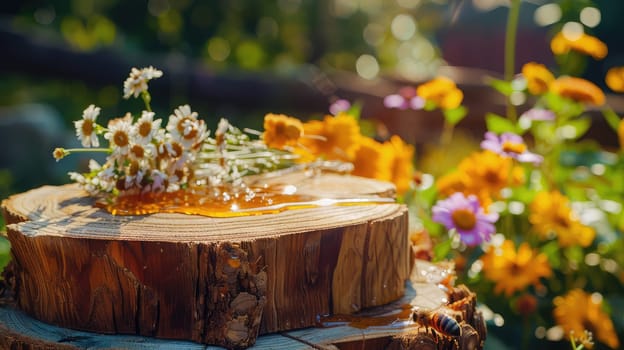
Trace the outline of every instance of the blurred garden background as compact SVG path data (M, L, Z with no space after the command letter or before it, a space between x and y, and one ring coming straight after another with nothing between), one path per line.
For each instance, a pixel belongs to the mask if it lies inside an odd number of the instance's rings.
M269 1L239 0L221 1L165 0L129 1L111 0L7 1L0 2L0 43L4 48L0 65L0 199L45 184L68 183L67 171L86 168L88 157L70 157L58 164L51 155L53 148L77 146L73 123L91 103L102 108L104 116L118 117L141 102L122 99L122 83L132 67L154 66L165 72L163 77L149 86L155 113L165 116L179 104L189 103L212 130L222 116L236 125L260 129L265 112L286 113L305 120L327 114L329 104L340 98L360 103L364 130L383 139L394 133L416 146L417 155L426 155L442 130L442 116L384 108L383 98L406 85L414 85L440 74L451 77L463 91L468 115L456 130L456 154L445 153L444 163L451 167L478 145L485 129L483 118L489 112L504 114L506 98L487 87L486 77L503 77L505 32L509 0L283 0ZM515 73L526 63L535 60L553 68L558 65L550 49L550 39L567 25L603 39L610 51L603 61L580 55L565 63L568 70L595 83L607 91L603 78L610 67L624 65L624 42L621 37L624 2L609 0L522 0L518 28ZM589 135L610 148L618 148L618 139L598 113ZM624 101L611 94L606 98L616 113L624 111ZM0 265L8 261L8 244L0 240ZM495 332L488 347L513 346L513 342L498 340ZM430 172L426 156L415 168ZM522 111L525 100L516 102Z

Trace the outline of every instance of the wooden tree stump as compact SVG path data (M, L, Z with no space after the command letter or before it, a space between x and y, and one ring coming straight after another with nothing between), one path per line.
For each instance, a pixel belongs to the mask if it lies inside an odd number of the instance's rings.
M13 259L10 272L14 277L12 286L19 308L36 319L62 327L104 333L134 334L160 338L181 339L236 348L252 345L258 332L269 333L314 326L320 314L351 314L366 308L386 304L403 297L410 267L407 234L407 210L402 204L389 204L346 206L331 206L288 211L268 215L220 218L165 213L141 216L114 216L94 206L93 200L75 185L46 186L12 197L2 203ZM392 184L362 178L329 174L312 177L293 174L287 179L302 192L318 196L330 192L335 196L356 197L371 195L393 196Z
M481 313L475 310L476 296L463 286L441 288L439 284L443 279L427 277L431 270L440 270L439 266L418 260L411 278L406 284L405 295L400 299L389 304L362 311L353 315L337 315L323 318L317 328L308 328L260 336L252 349L261 350L274 349L309 350L315 349L348 350L375 349L418 350L450 349L459 350L482 349L486 335L485 325ZM57 327L37 321L11 306L0 302L0 347L35 350L44 349L109 349L216 350L221 348L183 341L165 340L138 336L122 335L105 335ZM416 309L443 310L451 311L462 329L462 334L458 337L451 337L413 321L411 311Z

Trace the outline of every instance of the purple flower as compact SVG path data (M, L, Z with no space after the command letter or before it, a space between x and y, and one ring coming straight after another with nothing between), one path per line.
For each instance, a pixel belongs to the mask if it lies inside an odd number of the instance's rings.
M405 87L400 90L398 94L392 94L385 97L383 102L385 107L390 108L395 108L403 110L410 108L414 110L419 110L423 108L425 104L425 100L419 96L416 95L416 90L411 87Z
M496 230L494 224L498 219L498 213L485 213L476 196L470 194L467 198L463 193L457 192L444 200L439 200L432 209L433 214L432 220L443 225L449 230L454 229L459 233L461 241L470 246L475 246L490 240L491 236Z
M550 110L546 109L538 108L531 108L522 114L520 117L521 118L527 119L531 121L551 121L555 119L555 113Z
M338 99L330 105L329 110L332 115L337 115L341 112L343 112L347 111L351 107L351 103L348 101L344 99Z
M481 143L481 147L486 150L489 150L498 154L516 159L521 162L530 162L536 164L540 163L544 160L542 156L528 151L528 149L521 136L510 132L505 132L499 136L492 132L485 132L485 138Z

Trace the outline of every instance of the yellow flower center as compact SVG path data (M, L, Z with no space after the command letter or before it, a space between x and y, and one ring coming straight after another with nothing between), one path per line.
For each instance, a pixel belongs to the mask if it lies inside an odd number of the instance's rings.
M134 176L137 174L140 168L139 167L139 163L135 161L132 161L129 166L129 167L128 171L129 175Z
M502 146L502 150L505 152L510 153L521 154L525 152L527 148L525 144L521 143L517 143L508 141L505 141Z
M133 153L135 157L139 158L143 158L144 156L144 149L142 146L138 145L134 145L131 149L132 154Z
M152 126L151 123L147 122L144 122L139 125L138 132L140 136L145 138L146 137L150 134Z
M91 135L93 131L93 121L88 119L85 119L83 123L81 128L83 135Z
M129 143L129 139L127 133L123 131L116 131L113 137L113 140L115 144L119 147L124 147L128 145Z
M476 217L474 213L470 210L466 209L457 209L452 212L451 217L455 225L458 229L465 230L470 230L474 228L476 224Z
M181 156L184 150L182 145L179 143L175 142L171 144L171 156L176 158Z

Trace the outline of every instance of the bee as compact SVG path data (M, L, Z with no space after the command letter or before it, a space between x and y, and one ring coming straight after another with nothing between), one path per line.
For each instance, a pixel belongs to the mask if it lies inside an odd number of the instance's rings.
M461 336L461 327L455 318L440 310L436 309L437 310L416 310L413 314L413 320L418 323L426 327L430 327L442 334L448 336L456 337Z

